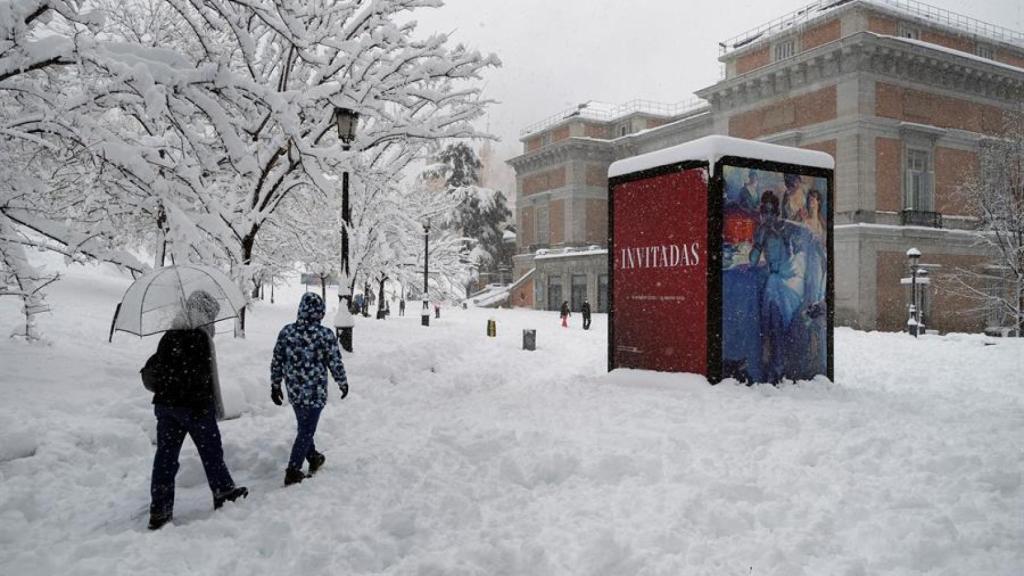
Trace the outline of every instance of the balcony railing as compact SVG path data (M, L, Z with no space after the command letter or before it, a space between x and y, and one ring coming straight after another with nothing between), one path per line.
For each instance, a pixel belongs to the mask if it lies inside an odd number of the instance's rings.
M910 209L906 209L901 212L901 224L905 226L920 226L936 228L942 228L942 214L935 212Z
M1024 32L985 22L915 0L861 0L865 3L893 10L925 21L929 21L946 28L975 35L982 38L1009 43L1018 46L1024 46ZM774 36L778 33L791 30L810 21L827 12L852 2L852 0L817 0L797 10L719 43L720 53L723 55Z
M603 122L609 122L638 112L666 118L675 118L708 108L708 103L696 97L672 104L662 103L648 100L636 99L619 105L590 101L562 111L521 130L520 135L525 136L529 134L542 131L567 119L576 117Z

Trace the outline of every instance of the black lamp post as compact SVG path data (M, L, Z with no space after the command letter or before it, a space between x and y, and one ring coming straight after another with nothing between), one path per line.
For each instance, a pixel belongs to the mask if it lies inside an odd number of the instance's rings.
M424 250L423 305L421 315L421 326L429 326L430 319L428 302L429 298L428 293L429 254L429 240L430 222L428 218L424 224Z
M341 346L345 351L352 352L353 348L352 340L354 321L350 310L351 304L351 294L347 291L351 283L349 260L349 248L348 229L351 224L351 219L349 197L349 174L346 169L342 174L342 224L341 235L342 239L341 260L338 281L339 308L335 320L335 324ZM351 109L337 107L335 111L335 121L338 133L338 137L342 144L342 149L348 151L354 138L359 116L357 112Z
M920 321L921 319L919 305L917 281L920 268L919 261L922 253L916 248L910 248L906 254L910 262L911 282L911 303L909 309L908 327L910 332L917 338L921 329Z

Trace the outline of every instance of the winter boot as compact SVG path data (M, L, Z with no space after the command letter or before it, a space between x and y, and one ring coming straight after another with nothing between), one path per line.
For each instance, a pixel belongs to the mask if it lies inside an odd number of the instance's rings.
M326 459L325 455L321 453L314 450L313 452L307 459L309 463L309 476L314 475L324 464Z
M149 530L158 530L166 524L172 519L172 512L169 511L165 512L151 512L148 527Z
M301 470L291 468L287 468L284 481L284 485L287 486L294 484L301 483L305 476Z
M220 509L226 501L234 502L239 498L246 498L248 494L248 491L246 487L235 487L219 495L214 495L214 509Z

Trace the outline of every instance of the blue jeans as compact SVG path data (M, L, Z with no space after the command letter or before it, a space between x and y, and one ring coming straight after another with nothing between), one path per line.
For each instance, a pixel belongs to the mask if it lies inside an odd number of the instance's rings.
M154 460L151 487L151 514L171 514L174 503L175 477L179 467L179 455L186 434L191 436L200 456L210 488L215 496L226 493L235 487L224 460L221 439L213 406L203 410L176 406L154 405L154 410L157 420L157 448Z
M315 452L314 436L323 407L306 407L293 405L297 424L297 433L290 456L288 467L297 470L301 470L304 461Z

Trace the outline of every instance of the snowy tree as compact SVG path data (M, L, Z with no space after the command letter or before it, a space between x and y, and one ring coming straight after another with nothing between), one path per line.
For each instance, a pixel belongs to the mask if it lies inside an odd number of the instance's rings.
M455 286L461 285L469 269L464 258L462 237L445 225L461 202L419 177L410 183L399 182L398 175L407 171L416 162L425 158L429 148L421 143L412 142L367 154L367 158L374 171L362 171L370 175L361 181L354 214L355 226L360 231L354 242L353 264L366 276L378 282L378 293L383 278L412 287L421 287L424 256L424 226L430 224L429 258L434 300L456 296Z
M79 80L90 89L65 108L73 113L40 129L73 142L106 170L107 177L96 180L114 214L143 214L158 245L167 239L176 258L225 263L244 287L259 273L256 251L258 235L277 219L282 228L288 226L278 209L293 195L337 192L329 176L356 169L361 153L393 143L479 136L471 124L487 104L473 83L484 69L498 65L498 58L450 44L446 35L415 38L415 23L398 24L397 20L412 9L441 6L438 0L344 1L267 0L239 3L208 0L167 0L163 2L98 2L108 14L101 41L78 39ZM334 128L337 111L345 107L361 115L360 131L349 152Z
M981 266L970 268L957 268L949 274L951 289L959 295L977 303L978 308L995 314L998 320L1009 321L1016 327L1018 334L1024 336L1024 110L1020 109L1009 115L1003 137L990 139L983 142L979 156L979 170L977 175L966 180L959 190L962 201L977 221L977 242L993 257Z
M487 104L471 84L484 69L498 64L497 59L459 46L449 47L446 35L435 35L422 40L414 38L415 23L397 24L397 17L416 8L442 5L436 0L344 1L267 0L233 4L195 0L169 0L192 33L176 41L180 53L144 61L136 55L122 57L121 75L135 75L140 62L147 70L132 82L136 93L127 104L136 115L157 114L164 141L187 153L174 157L176 173L186 182L193 215L191 224L218 243L241 282L251 277L257 236L288 197L314 188L332 193L336 190L326 176L356 167L359 153L396 141L470 137L478 134L469 123L480 115ZM360 132L348 153L334 128L338 108L352 109L361 115ZM140 83L160 81L159 91L140 87ZM208 33L210 28L231 33Z
M458 211L454 213L452 224L467 241L468 260L479 272L497 272L500 267L511 262L512 250L503 238L512 216L503 192L480 186L480 171L482 164L475 151L462 141L446 146L433 159L435 163L428 168L429 175L443 183L449 194L460 202Z
M54 194L51 182L73 170L77 159L63 150L54 132L68 132L66 119L75 113L66 88L75 81L66 72L91 48L87 39L101 21L95 13L83 13L80 2L55 0L23 0L18 2L0 1L0 155L4 160L0 165L0 276L4 281L0 295L14 295L22 298L26 325L16 333L30 340L40 339L35 316L47 310L43 288L58 277L40 270L29 262L26 249L31 247L55 250L72 259L89 258L106 259L140 272L144 266L128 253L113 247L108 224L89 223L89 212L78 208L85 226L74 232L63 221L77 209L62 212L47 202ZM72 37L58 33L59 26L74 28L81 35ZM77 187L89 183L87 179L79 182ZM86 44L84 51L79 40Z

